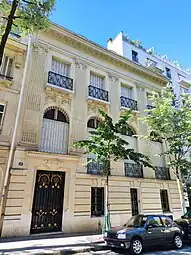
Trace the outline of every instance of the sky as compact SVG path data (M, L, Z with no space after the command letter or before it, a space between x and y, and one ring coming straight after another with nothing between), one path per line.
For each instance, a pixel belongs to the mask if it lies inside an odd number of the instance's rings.
M108 38L113 38L121 31L127 34L133 40L140 40L145 48L150 48L153 46L159 55L167 54L168 58L173 61L177 60L183 66L187 68L191 68L191 0L109 0L80 0L57 0L56 8L52 15L51 20L56 23L76 33L80 34L97 43L105 47L106 47Z

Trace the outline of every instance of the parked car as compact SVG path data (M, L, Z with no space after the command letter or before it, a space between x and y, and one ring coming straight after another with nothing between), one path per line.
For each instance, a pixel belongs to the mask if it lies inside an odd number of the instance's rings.
M187 239L191 239L191 210L189 211L183 215L182 215L180 219L176 219L175 221L177 224L181 226L184 232L184 238Z
M123 227L115 228L105 233L104 238L106 245L112 249L119 248L130 249L131 253L137 255L141 254L144 247L172 244L174 248L178 249L182 248L183 242L182 244L183 233L182 228L172 221L172 219L166 216L162 215L138 215L132 217Z

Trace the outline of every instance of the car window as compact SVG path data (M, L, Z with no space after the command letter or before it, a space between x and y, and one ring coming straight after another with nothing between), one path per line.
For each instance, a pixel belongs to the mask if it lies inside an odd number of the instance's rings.
M161 219L163 223L164 226L167 227L172 227L172 225L173 221L169 218L162 216Z
M162 227L163 226L161 221L160 217L156 216L152 216L148 218L147 225L151 225L153 228Z
M185 215L184 213L184 217L189 218L191 218L191 211L188 211Z

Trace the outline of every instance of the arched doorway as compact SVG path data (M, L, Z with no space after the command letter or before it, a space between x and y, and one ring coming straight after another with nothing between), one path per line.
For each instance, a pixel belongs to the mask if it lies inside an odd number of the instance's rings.
M46 152L62 154L67 154L68 150L68 146L69 126L69 120L67 116L64 112L57 108L52 108L45 111L43 118L43 123L41 139L40 150Z

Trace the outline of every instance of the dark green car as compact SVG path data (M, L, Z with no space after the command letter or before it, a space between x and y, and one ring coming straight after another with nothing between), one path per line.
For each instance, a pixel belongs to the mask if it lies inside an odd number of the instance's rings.
M184 238L187 239L191 239L191 210L189 211L182 216L181 217L180 219L176 219L175 222L182 227L182 228L184 232Z
M141 254L144 247L154 246L161 245L166 245L171 244L175 248L179 249L182 248L182 239L183 233L182 228L172 221L172 219L164 215L138 215L133 217L122 227L114 228L110 231L106 232L104 238L106 245L112 249L119 248L130 249L131 253L137 255Z

